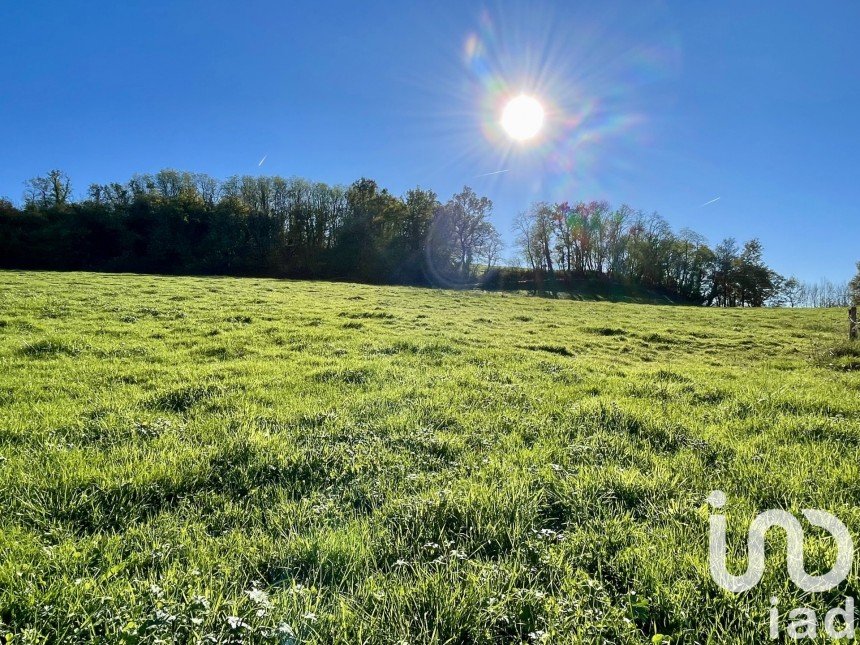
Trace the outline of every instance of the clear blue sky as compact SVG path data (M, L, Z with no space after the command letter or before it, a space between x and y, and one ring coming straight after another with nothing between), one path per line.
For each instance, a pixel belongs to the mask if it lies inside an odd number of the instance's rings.
M127 180L132 174L172 167L225 177L236 173L294 175L340 184L368 175L397 194L417 184L435 189L445 199L466 183L495 200L495 222L509 242L511 218L534 200L608 200L662 213L676 229L686 226L705 234L713 244L725 236L760 237L773 268L808 280L849 278L860 255L860 2L560 2L556 3L372 2L149 2L4 2L0 8L0 194L19 201L24 179L57 167L68 171L80 196L91 181ZM499 97L521 91L533 93L547 105L547 127L539 143L514 146L498 134Z

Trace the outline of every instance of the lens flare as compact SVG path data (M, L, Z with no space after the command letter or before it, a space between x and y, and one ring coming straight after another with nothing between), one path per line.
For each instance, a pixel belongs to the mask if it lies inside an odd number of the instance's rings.
M519 194L532 193L536 198L569 199L571 195L614 193L642 168L636 166L646 151L650 156L662 152L654 145L661 114L673 101L669 83L680 74L680 44L667 10L649 11L637 9L621 18L610 11L597 17L574 7L563 11L524 9L505 0L499 0L480 13L471 30L465 34L459 54L467 75L458 91L462 91L462 109L454 116L475 115L482 137L475 137L475 131L465 127L456 133L463 162L477 160L474 166L511 168L510 174L489 176L485 181L511 184L516 176ZM632 22L642 27L621 46L620 41L606 36L612 33L627 33Z
M681 74L683 58L674 15L663 0L632 4L622 12L600 3L518 3L511 0L487 0L464 32L462 23L440 22L441 27L427 36L435 42L456 42L458 46L441 48L448 61L420 75L408 74L405 78L416 90L411 106L415 138L429 150L443 146L446 155L414 155L416 173L434 177L457 175L472 178L480 189L497 200L526 205L532 200L574 201L591 196L615 198L628 195L629 181L640 181L669 151L661 146L662 135L678 127L673 117L676 101L675 81ZM507 127L506 106L521 95L536 99L543 110L543 121L531 138L524 138L527 128Z
M525 141L533 138L539 133L543 126L545 116L543 107L538 100L524 93L508 101L503 110L500 123L509 136L516 141Z

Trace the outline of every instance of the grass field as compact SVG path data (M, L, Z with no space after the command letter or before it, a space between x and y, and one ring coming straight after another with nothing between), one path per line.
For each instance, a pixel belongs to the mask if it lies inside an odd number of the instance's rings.
M561 301L511 295L275 280L1 272L0 282L0 632L13 642L271 642L275 643L750 642L766 640L771 595L786 609L803 603L822 609L859 590L857 569L838 590L803 597L786 576L783 550L776 543L762 584L742 595L720 591L708 574L708 492L726 490L731 545L743 557L748 520L765 508L828 508L860 538L860 357L839 340L846 331L844 310L733 310ZM809 528L806 545L807 569L829 569L832 542Z

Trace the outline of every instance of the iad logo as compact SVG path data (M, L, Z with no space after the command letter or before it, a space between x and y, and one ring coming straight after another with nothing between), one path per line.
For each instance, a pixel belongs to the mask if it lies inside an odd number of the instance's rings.
M805 509L801 512L810 524L823 528L834 538L837 548L837 557L834 566L824 575L809 575L804 567L803 527L795 516L783 510L768 510L756 516L749 527L747 543L747 570L741 575L732 575L726 568L727 544L727 531L726 516L714 513L710 516L709 567L712 578L721 588L734 593L746 592L760 582L765 569L765 539L767 531L773 527L780 527L785 531L787 547L786 562L789 575L794 584L805 592L821 592L830 590L845 580L850 571L853 558L853 542L846 526L837 518L828 512L814 509ZM845 608L837 607L827 612L824 623L826 633L833 638L854 638L853 598L845 598ZM790 610L788 617L795 620L787 626L787 636L795 639L816 637L818 624L815 612L808 607ZM770 636L778 639L778 599L773 597L770 615ZM713 509L722 509L726 502L726 494L716 489L706 499ZM838 630L835 624L838 619L844 624Z
M828 512L812 509L805 509L801 512L810 524L823 528L831 534L836 542L838 553L834 567L824 575L814 576L807 574L804 568L803 537L803 528L795 516L783 510L768 510L758 515L751 524L748 535L748 563L746 572L739 576L731 575L726 568L727 542L726 538L727 528L725 515L710 515L709 560L711 576L718 585L731 592L738 593L749 590L761 580L765 566L765 535L771 527L780 527L785 531L787 540L787 567L790 578L801 589L808 592L823 592L833 588L845 580L850 571L853 557L853 542L846 526L837 518ZM726 494L718 490L711 493L707 500L714 509L721 509L726 503Z

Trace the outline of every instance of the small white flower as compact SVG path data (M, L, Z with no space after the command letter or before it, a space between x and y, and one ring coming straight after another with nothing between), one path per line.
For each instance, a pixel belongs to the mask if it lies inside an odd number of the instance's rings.
M229 616L225 619L229 625L231 630L248 629L249 625L240 618L236 616Z
M260 589L255 588L245 591L246 595L254 602L260 605L267 607L270 605L268 594L264 591Z
M210 608L210 604L208 600L205 596L199 595L195 595L192 599L192 604L193 604L207 610Z
M310 622L316 622L317 620L317 616L314 612L309 612L303 616L304 619L309 621Z

